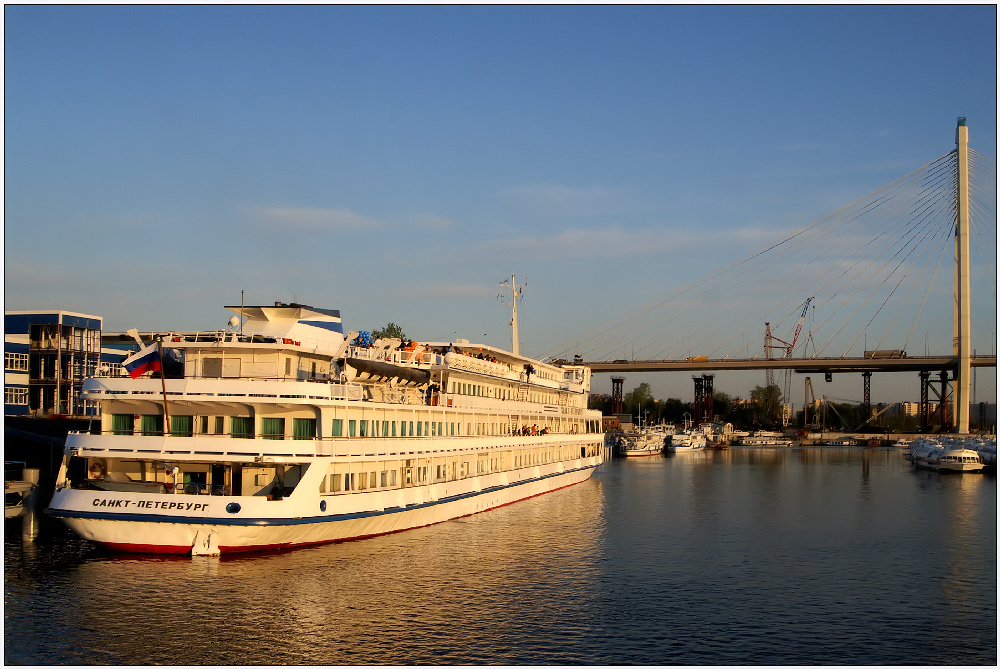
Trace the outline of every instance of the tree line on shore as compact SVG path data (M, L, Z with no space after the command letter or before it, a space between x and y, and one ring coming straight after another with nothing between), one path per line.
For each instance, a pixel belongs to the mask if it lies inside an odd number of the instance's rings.
M768 387L757 386L751 391L749 400L717 390L713 392L713 418L718 421L731 423L737 428L760 429L779 429L783 427L781 417L781 390L776 384ZM641 383L634 389L624 394L622 400L622 413L630 415L646 424L668 423L680 426L694 415L694 404L677 398L655 399L648 383ZM811 409L808 415L809 426L820 428L854 430L864 422L866 417L860 404L827 401L820 417ZM919 417L887 412L868 424L864 429L884 429L896 431L913 431L919 424ZM589 408L601 411L603 415L613 415L612 395L595 393L590 396ZM804 426L802 410L800 406L789 422L789 426Z

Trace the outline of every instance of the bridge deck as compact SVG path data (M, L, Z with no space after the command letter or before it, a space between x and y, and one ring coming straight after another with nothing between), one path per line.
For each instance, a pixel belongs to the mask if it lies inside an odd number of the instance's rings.
M955 370L958 362L956 357L917 356L903 358L805 358L765 359L759 358L743 359L671 360L640 360L632 361L622 360L581 363L590 367L593 372L715 371L730 370L791 369L798 373L849 372L879 371L883 372L930 371ZM997 356L977 356L972 358L972 367L996 367Z

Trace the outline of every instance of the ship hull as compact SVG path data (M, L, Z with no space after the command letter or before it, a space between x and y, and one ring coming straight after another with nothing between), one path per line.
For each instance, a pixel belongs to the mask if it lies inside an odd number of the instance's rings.
M397 507L317 516L281 516L233 518L205 516L178 517L173 515L91 511L85 509L107 498L106 493L63 490L58 492L49 511L82 537L114 550L143 553L174 554L218 554L281 549L363 539L431 525L490 510L587 481L597 464L586 464L577 468L515 483ZM141 501L150 502L149 495L115 496L126 509ZM181 498L176 504L192 505L187 495L159 495L161 499ZM223 508L235 498L212 498L215 508ZM323 499L316 497L314 509Z

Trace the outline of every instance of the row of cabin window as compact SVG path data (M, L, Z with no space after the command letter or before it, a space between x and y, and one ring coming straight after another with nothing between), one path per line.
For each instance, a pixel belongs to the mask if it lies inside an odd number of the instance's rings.
M347 435L344 434L344 419L332 419L331 437L421 437L456 436L456 422L411 421L347 420ZM111 428L114 435L163 435L163 416L158 414L139 416L138 424L133 414L113 414ZM286 418L262 417L260 437L264 439L286 439ZM292 439L315 439L317 434L316 418L292 418ZM254 418L246 416L232 416L230 420L230 436L238 438L254 438ZM194 436L195 416L186 415L171 415L171 436ZM199 416L199 434L225 435L225 416ZM468 423L466 435L472 435L474 424L476 434L496 433L496 423ZM458 424L457 433L461 435L461 424ZM509 427L501 423L501 429Z
M137 422L133 414L112 414L112 434L121 435L163 435L163 416L158 414L148 415L140 415ZM261 439L285 439L286 418L261 418ZM172 436L185 436L189 437L194 435L195 416L187 415L171 415L170 420L170 432ZM308 418L292 418L292 439L314 439L316 435L316 419ZM254 422L252 417L235 416L230 418L230 435L239 438L254 438ZM224 434L225 416L200 416L199 434Z
M488 387L475 384L453 381L451 390L452 394L479 396L488 396ZM552 403L556 401L556 396L550 393L529 393L527 397L529 401L545 401ZM496 398L503 400L513 399L514 395L512 388L501 388L496 388Z
M322 479L319 492L322 494L382 488L393 488L397 486L397 471L402 471L405 485L416 485L429 483L429 473L433 472L435 481L441 481L461 479L472 475L472 460L464 460L447 463L435 463L432 470L429 466L405 467L398 469L385 469L380 471L341 473L332 473ZM515 454L506 453L514 469L558 461L574 459L580 455L576 445ZM503 457L476 458L476 475L500 471ZM588 448L588 455L593 455L593 449ZM451 467L451 475L449 476L449 463Z

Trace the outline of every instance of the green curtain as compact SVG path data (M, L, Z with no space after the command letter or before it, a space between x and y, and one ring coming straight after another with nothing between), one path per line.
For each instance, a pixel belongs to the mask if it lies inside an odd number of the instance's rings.
M176 436L189 437L193 436L193 416L187 415L173 415L170 417L171 431L172 436Z
M163 434L163 419L162 415L142 415L140 423L141 429L141 433L146 436L158 436Z
M254 429L252 417L235 416L231 418L231 436L235 438L254 438Z
M293 439L315 439L316 435L316 420L309 418L293 418Z
M285 429L285 418L263 418L261 422L261 436L265 439L279 440L284 439Z
M112 432L116 435L130 435L134 433L134 414L112 414Z

